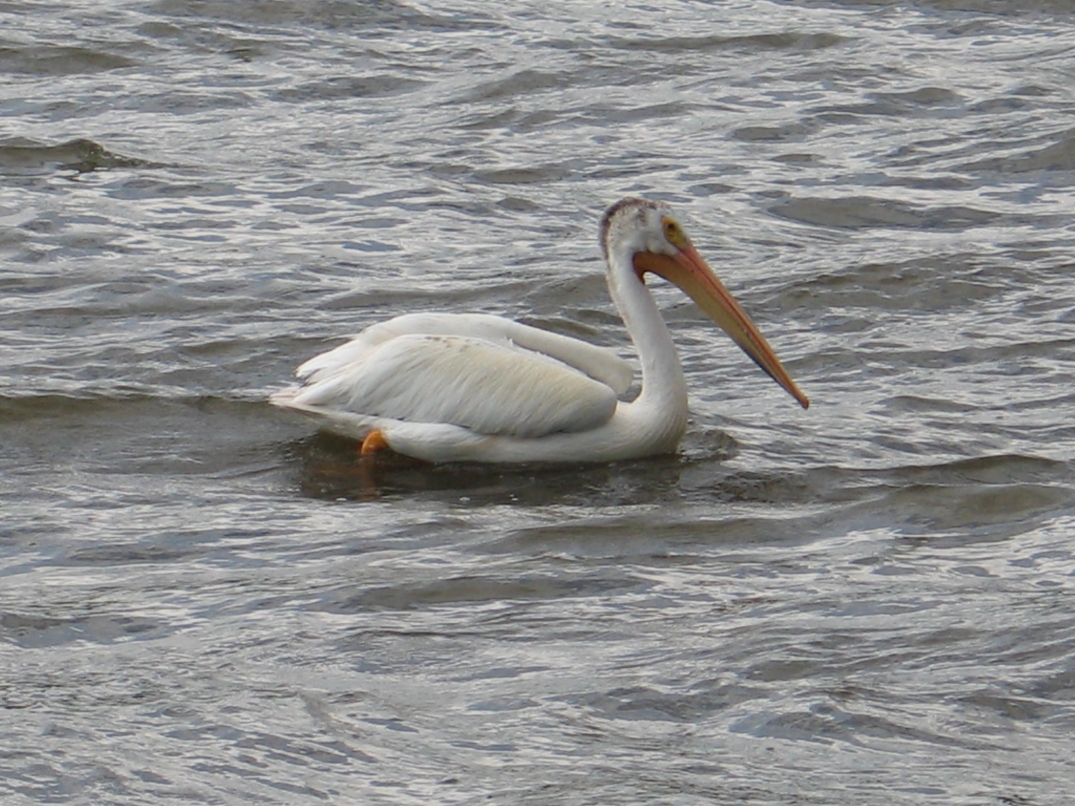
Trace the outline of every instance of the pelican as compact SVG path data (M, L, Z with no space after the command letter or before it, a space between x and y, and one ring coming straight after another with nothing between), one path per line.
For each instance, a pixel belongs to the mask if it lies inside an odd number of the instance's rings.
M600 232L610 294L636 348L641 367L641 391L633 401L620 400L633 381L632 366L609 349L495 316L476 314L409 314L370 327L349 341L302 364L296 373L304 384L276 392L270 399L274 405L308 416L326 430L362 441L361 453L368 454L384 448L430 462L606 462L674 452L687 426L688 389L672 338L644 279L651 272L677 285L771 377L806 409L809 404L760 332L697 251L665 203L627 197L610 207L601 219Z

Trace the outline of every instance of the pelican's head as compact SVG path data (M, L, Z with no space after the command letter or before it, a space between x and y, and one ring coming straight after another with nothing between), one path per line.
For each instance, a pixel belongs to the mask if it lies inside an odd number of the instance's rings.
M682 234L682 230L674 218L670 207L666 203L636 198L624 198L610 207L601 219L600 240L607 260L613 253L632 255L642 252L650 252L672 256L678 249L668 238L667 223L671 223Z
M626 198L611 206L603 216L600 229L601 244L610 269L622 261L628 262L642 283L647 272L656 274L680 287L744 350L751 359L806 409L810 402L792 380L761 333L693 246L689 238L666 204L637 198Z

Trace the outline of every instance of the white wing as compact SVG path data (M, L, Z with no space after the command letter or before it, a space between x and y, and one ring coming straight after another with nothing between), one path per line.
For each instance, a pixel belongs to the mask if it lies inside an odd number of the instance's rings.
M480 434L531 438L553 433L591 430L610 419L617 406L617 395L630 385L631 366L608 350L497 317L477 315L407 315L370 328L351 341L303 364L298 371L308 385L276 395L273 402L311 414L323 413L330 421L334 412L370 418L461 426Z
M630 364L608 349L492 315L435 313L403 315L369 327L350 341L332 350L314 357L300 366L295 374L309 383L352 362L374 347L399 336L413 334L468 336L507 346L517 346L552 357L607 385L619 395L627 391L633 379L633 370Z

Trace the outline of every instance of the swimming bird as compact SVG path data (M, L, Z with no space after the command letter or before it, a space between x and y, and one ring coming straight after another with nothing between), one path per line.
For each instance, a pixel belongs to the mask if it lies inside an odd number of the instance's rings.
M688 424L688 389L674 343L644 279L649 272L676 284L768 374L806 409L809 404L754 324L697 251L666 203L628 197L611 206L601 219L600 234L610 293L636 349L641 367L641 392L630 402L621 399L633 381L632 366L609 349L496 316L480 314L408 314L371 326L349 341L302 364L295 373L304 383L272 394L271 403L314 419L324 430L361 440L364 455L385 448L431 462L606 462L674 452Z

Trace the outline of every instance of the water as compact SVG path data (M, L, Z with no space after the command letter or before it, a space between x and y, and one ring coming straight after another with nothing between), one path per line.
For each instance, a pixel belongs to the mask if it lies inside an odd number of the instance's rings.
M140 804L1065 804L1075 783L1074 554L1075 518L1075 295L1071 282L1075 171L1075 25L1068 3L965 0L915 2L553 3L10 2L0 7L0 502L0 799L3 803ZM692 393L692 421L679 456L596 467L433 467L386 456L372 475L355 466L352 443L321 435L264 402L301 361L369 323L410 310L482 311L507 315L630 352L605 292L594 231L601 210L628 193L670 200L702 251L753 315L814 405L803 413L672 288L655 288L682 351Z

